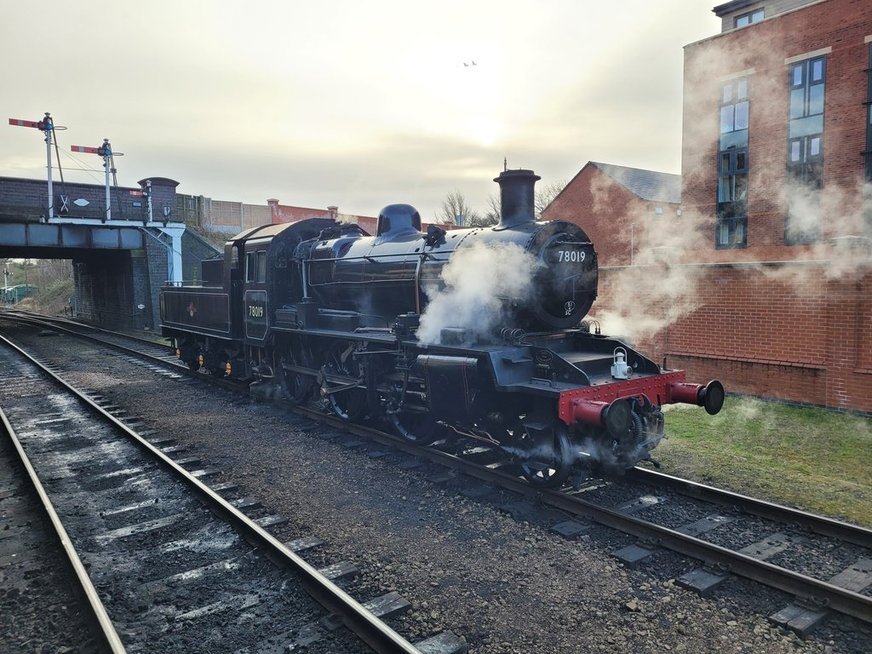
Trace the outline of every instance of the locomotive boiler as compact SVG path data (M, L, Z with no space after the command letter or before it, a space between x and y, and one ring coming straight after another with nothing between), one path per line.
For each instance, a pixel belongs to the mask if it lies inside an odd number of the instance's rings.
M387 421L403 438L422 443L457 437L476 439L503 449L522 475L534 484L553 485L563 482L576 464L623 469L645 459L664 435L663 403L685 402L702 406L712 415L720 410L725 391L717 380L704 385L685 383L684 372L665 370L622 341L595 333L582 322L596 298L598 269L595 248L581 227L565 221L536 222L534 212L534 183L540 178L529 170L504 170L499 176L502 215L493 227L445 230L432 225L423 232L419 213L409 204L393 204L382 209L374 237L357 226L323 218L249 229L227 242L223 259L203 261L203 283L164 287L161 293L162 331L176 342L178 356L195 369L202 366L216 375L280 384L290 402L315 404L347 420ZM522 284L497 285L487 302L500 308L490 321L470 321L448 311L435 317L441 294L451 292L449 270L475 249L498 254L503 266L523 271ZM457 288L498 275L495 269L470 269L453 278Z
M426 288L438 287L443 268L457 252L470 247L500 248L502 253L527 252L541 265L535 266L534 293L516 306L510 307L509 326L535 331L557 330L577 326L590 309L596 296L597 284L597 261L593 245L582 229L574 224L560 221L537 223L533 215L533 183L540 178L525 170L509 170L500 175L502 215L498 224L492 227L445 231L433 226L422 236L420 215L412 206L404 204L389 205L380 212L377 237L367 238L358 231L318 242L301 259L309 270L308 285L314 299L323 305L392 321L400 314L422 314L427 304ZM492 271L480 270L469 274L486 275Z

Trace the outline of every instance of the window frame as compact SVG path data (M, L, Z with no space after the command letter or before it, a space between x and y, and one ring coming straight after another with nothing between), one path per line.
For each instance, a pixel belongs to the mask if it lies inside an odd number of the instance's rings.
M826 99L826 85L828 66L827 55L820 55L791 63L788 67L788 135L786 153L787 183L801 186L811 191L810 200L819 202L819 195L823 187L824 180L823 173L825 143L823 129ZM822 217L818 212L818 221L816 225L801 232L797 230L788 205L786 209L784 225L784 244L789 245L802 245L816 242L821 237ZM791 136L792 121L801 121L820 115L821 123L821 132L807 134L800 131L801 136ZM796 91L801 91L801 111L796 113ZM820 87L819 107L813 97L814 91ZM813 79L818 62L820 66L820 79ZM817 141L817 152L811 153Z
M254 283L256 279L256 251L250 251L245 253L245 283Z
M262 284L266 282L267 266L267 250L250 250L245 253L245 284Z
M267 267L267 252L264 250L258 250L256 253L256 268L255 283L266 283Z
M758 23L765 19L765 7L761 7L754 10L735 16L734 21L734 28L746 27L750 25ZM748 20L742 24L739 23L746 19ZM759 18L755 18L759 13Z
M866 114L865 118L866 124L866 148L864 153L865 157L865 177L868 182L872 182L872 40L867 44L868 48L868 65L865 71L867 74L867 93L865 105L866 109Z
M720 85L719 119L720 123L719 143L716 166L716 187L715 192L716 222L714 240L716 249L739 248L747 247L748 218L747 212L748 183L750 170L748 140L751 113L750 108L751 83L748 75L727 80Z
M823 115L825 107L827 67L827 56L823 55L791 63L788 71L789 91L788 120L795 120L812 116ZM800 114L793 116L793 92L802 90L802 110ZM813 102L812 91L819 87L823 87L819 111L811 111ZM821 76L819 80L810 79L814 63L821 63ZM801 72L801 79L797 84L795 80L797 71Z
M749 129L750 117L750 100L749 81L748 77L739 77L721 85L721 97L719 113L720 121L720 131L721 135ZM737 119L740 107L744 107L744 127L737 127ZM729 111L730 129L724 129L725 119L725 110ZM731 90L728 98L725 93L727 88ZM740 91L744 84L744 92Z
M747 247L747 211L748 181L750 166L748 146L739 147L731 147L718 153L718 165L715 243L718 249ZM726 227L726 238L721 237ZM743 193L737 190L743 186ZM727 196L723 197L726 189ZM726 159L727 165L723 165Z

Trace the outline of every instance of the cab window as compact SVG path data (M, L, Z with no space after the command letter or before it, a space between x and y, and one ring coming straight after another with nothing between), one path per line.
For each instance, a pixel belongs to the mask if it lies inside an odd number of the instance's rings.
M256 252L247 252L245 262L245 278L246 282L257 283L265 283L266 279L267 265L267 251L258 251Z
M265 283L266 279L267 265L267 253L264 251L258 251L256 265L257 265L255 281L259 283Z
M245 265L245 278L246 282L254 282L256 277L255 252L250 252L246 254Z

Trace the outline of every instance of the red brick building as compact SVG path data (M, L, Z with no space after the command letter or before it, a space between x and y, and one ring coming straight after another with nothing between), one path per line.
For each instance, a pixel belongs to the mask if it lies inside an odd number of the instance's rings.
M661 349L669 354L670 362L701 374L718 374L736 390L835 407L872 411L872 272L870 256L870 184L872 167L872 4L867 0L734 0L713 9L722 20L723 33L685 47L684 127L682 149L682 212L695 223L697 242L709 244L682 252L687 271L696 272L700 305L676 321Z
M272 224L291 223L313 218L331 218L346 223L352 223L358 225L370 235L376 235L378 227L378 218L373 216L363 216L351 214L341 214L336 206L329 206L325 209L308 208L285 205L281 205L277 199L268 199L267 203L270 211ZM455 229L456 225L439 225L446 229ZM426 231L429 223L422 222L422 230Z
M543 220L563 220L580 225L596 245L600 266L628 265L636 263L660 244L657 238L680 214L681 176L677 175L589 161L544 210L542 216Z
M331 218L357 224L367 232L374 235L377 227L377 218L375 217L340 214L337 206L330 206L325 209L306 208L279 204L279 200L271 198L267 200L271 215L272 224L291 223L313 218Z
M593 315L609 332L624 333L653 358L666 357L670 367L686 368L693 378L720 377L730 390L839 408L872 412L872 209L872 3L868 0L734 0L714 8L724 27L721 33L685 47L681 214L668 221L659 235L660 263L651 265L640 250L630 265L599 238L594 241L603 254L600 293ZM584 228L605 235L621 217L594 212ZM581 208L585 191L575 190Z

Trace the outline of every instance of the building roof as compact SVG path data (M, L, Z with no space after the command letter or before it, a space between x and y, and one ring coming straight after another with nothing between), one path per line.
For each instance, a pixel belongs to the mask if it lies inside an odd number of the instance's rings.
M676 204L680 203L681 197L681 175L595 162L589 164L596 166L599 170L643 200Z
M724 3L714 7L712 10L719 18L731 12L742 9L758 2L760 0L732 0L732 1Z

